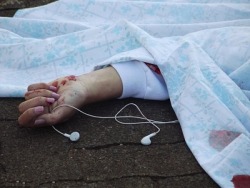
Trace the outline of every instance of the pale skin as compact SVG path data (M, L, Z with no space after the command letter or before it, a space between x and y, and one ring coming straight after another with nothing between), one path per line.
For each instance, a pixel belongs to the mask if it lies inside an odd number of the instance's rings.
M106 68L78 76L69 76L58 79L49 83L38 83L30 85L25 95L25 101L19 105L19 109L20 115L18 119L18 122L21 127L37 127L54 125L65 121L72 117L76 110L66 107L62 107L52 110L59 105L64 104L68 104L80 108L87 104L91 103L105 100L119 97L122 93L122 82L116 70L112 67L108 67Z

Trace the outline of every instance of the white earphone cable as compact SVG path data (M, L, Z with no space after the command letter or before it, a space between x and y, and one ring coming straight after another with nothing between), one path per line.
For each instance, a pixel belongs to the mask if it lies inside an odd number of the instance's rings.
M130 118L137 119L146 120L148 121L136 122L129 123L123 122L118 120L117 122L121 124L128 124L132 125L135 124L139 124L152 123L152 122L156 124L169 124L176 123L180 122L178 120L166 121L158 121L146 118L142 113L140 109L136 104L132 103L129 103L123 107L117 112L115 116L100 116L89 114L71 105L67 104L62 104L56 107L52 110L52 112L61 107L68 107L72 108L81 113L85 115L93 118L106 119L116 119L114 120L125 118ZM135 116L118 116L124 109L131 105L135 106L139 112L140 112L143 117Z
M54 127L54 125L52 125L52 128L57 132L62 135L66 134L64 133L63 133Z
M124 106L124 107L120 109L114 117L116 121L117 122L121 124L127 125L136 124L149 123L151 124L158 129L156 133L157 134L160 130L160 128L156 125L155 125L154 121L150 120L145 116L137 105L133 103L130 103ZM123 116L118 116L118 114L119 114L127 107L131 105L132 105L136 107L136 108L140 113L143 117L142 119L147 120L147 122L139 122L131 123L123 122L117 119L122 117ZM129 116L127 117L137 118L137 116Z
M144 137L141 141L141 142L143 145L147 145L151 144L151 142L150 138L153 136L154 136L160 132L160 128L155 124L161 124L176 123L179 121L177 120L165 122L161 121L157 121L150 119L149 119L145 116L137 105L133 103L129 103L120 109L115 115L116 116L98 116L86 113L75 107L71 105L67 104L62 104L56 107L52 110L52 112L61 107L69 107L85 115L93 118L110 119L115 119L115 121L121 124L127 125L140 124L150 123L152 125L156 128L157 128L157 131L149 135ZM119 116L120 113L126 108L131 105L135 107L138 110L142 117L136 116ZM52 124L52 128L57 132L60 134L70 138L71 141L77 141L80 137L79 133L78 132L74 132L75 134L71 133L73 134L69 135L58 130ZM123 118L131 118L136 119L145 120L147 121L135 122L130 123L121 121L118 119L122 119Z

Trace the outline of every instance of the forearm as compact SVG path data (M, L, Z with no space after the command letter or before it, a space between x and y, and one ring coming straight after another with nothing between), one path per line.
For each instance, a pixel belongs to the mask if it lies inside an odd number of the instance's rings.
M67 104L75 107L80 108L87 104L100 101L116 98L134 97L139 98L154 99L161 100L166 98L168 92L165 84L163 78L156 75L150 70L148 68L144 69L145 65L143 63L137 64L125 62L123 66L108 67L79 76L68 76L60 78L50 83L39 83L33 84L28 87L28 91L25 95L25 101L19 105L19 110L21 114L18 120L20 126L30 127L52 125L65 121L73 115L75 111L70 108L60 108L53 110L56 107L63 104Z
M86 86L88 95L85 100L84 104L105 100L113 98L125 98L130 97L146 99L157 100L166 100L168 97L168 93L166 85L164 80L162 76L154 72L150 69L144 63L136 61L129 61L127 62L119 63L103 69L99 70L80 76L80 81L81 79L83 84L87 80Z
M116 70L112 67L108 67L96 71L90 72L90 73L79 76L79 80L81 83L86 89L86 99L83 105L91 103L119 97L122 95L122 82L120 77Z

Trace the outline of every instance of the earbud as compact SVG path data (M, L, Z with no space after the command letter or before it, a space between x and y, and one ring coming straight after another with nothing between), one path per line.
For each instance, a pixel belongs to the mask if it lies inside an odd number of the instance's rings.
M75 142L79 140L80 138L80 134L77 132L72 132L70 135L65 133L63 134L64 136L69 138L72 142Z
M146 136L141 139L141 144L144 145L150 145L151 143L151 139L149 139L157 134L155 131L154 133L152 133Z
M178 121L179 120L165 122L152 120L145 117L145 116L137 105L133 103L130 103L126 105L117 112L115 116L107 116L109 117L103 116L99 116L93 115L86 113L75 107L71 105L67 104L62 104L56 107L52 110L52 112L58 108L63 107L69 107L76 110L81 113L86 115L90 117L96 118L107 119L116 119L114 120L121 124L136 124L149 123L159 130L146 136L141 139L141 144L144 145L150 145L151 143L151 138L160 132L160 128L155 124L170 123L177 123ZM119 116L119 115L126 107L130 106L131 105L135 106L142 116L143 117L131 116ZM78 132L74 132L69 135L70 134L62 133L62 132L58 130L52 125L52 127L55 131L64 136L69 138L72 142L75 142L79 140L80 139L80 135ZM120 118L131 118L145 120L147 121L138 122L135 122L129 123L118 120Z

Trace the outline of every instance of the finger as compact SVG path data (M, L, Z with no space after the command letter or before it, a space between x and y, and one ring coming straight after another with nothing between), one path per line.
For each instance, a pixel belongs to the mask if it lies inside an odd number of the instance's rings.
M55 100L59 99L60 95L52 91L45 89L39 89L35 90L29 91L25 93L25 99L27 100L37 97L41 96L42 97L49 97L57 99Z
M55 99L53 98L44 97L38 96L40 97L36 97L29 100L27 100L21 103L18 108L20 113L23 113L30 108L33 108L37 106L44 106L48 107L49 106L55 102Z
M37 106L33 108L30 108L27 110L22 114L20 116L18 119L18 122L21 127L29 127L34 124L34 123L38 116L39 116L45 112L45 110L44 106Z
M53 111L50 113L43 114L39 116L36 120L34 124L36 126L46 126L50 125L51 126L56 124L61 123L67 120L72 116L73 116L75 112L71 109L66 107L59 107L59 108L54 111Z
M32 84L28 86L28 91L36 90L41 89L50 90L56 92L57 91L57 87L53 85L50 85L46 83L34 83L36 84Z

